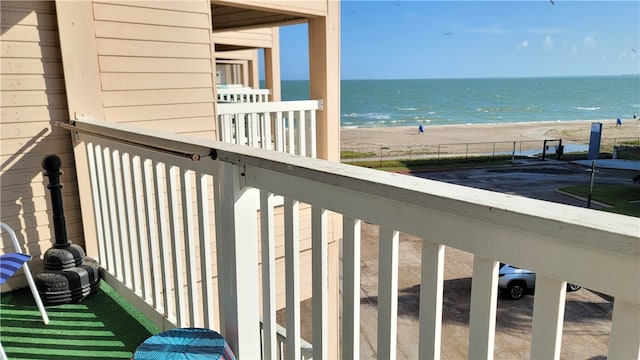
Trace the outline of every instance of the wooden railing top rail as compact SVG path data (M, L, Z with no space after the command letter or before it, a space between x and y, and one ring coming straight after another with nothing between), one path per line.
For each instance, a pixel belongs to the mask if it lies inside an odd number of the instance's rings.
M299 100L297 101L262 102L250 103L218 103L216 107L217 115L243 113L252 113L275 112L309 110L322 110L322 100Z
M217 90L216 90L218 94L262 94L267 95L271 94L271 90L269 89L257 89L246 87L230 87L226 88L217 88Z

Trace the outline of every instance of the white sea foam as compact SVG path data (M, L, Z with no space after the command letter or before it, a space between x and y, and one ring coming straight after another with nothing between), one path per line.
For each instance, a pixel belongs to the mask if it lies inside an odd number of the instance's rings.
M573 109L577 110L588 111L594 111L601 110L601 107L574 107Z

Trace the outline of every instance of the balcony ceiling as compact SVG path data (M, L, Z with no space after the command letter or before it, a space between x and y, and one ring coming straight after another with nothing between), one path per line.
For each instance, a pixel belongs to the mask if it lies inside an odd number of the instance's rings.
M299 14L287 13L283 13L272 11L266 11L262 9L256 9L244 8L213 3L212 6L212 27L214 32L246 29L255 28L260 28L305 22L307 18Z

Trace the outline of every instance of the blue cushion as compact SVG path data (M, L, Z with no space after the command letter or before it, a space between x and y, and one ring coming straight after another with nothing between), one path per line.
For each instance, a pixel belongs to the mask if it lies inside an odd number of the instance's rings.
M185 359L193 360L200 359L211 359L236 360L223 337L213 330L201 328L175 328L151 337L146 340L139 346L134 355L133 359L139 360L164 359L170 360Z

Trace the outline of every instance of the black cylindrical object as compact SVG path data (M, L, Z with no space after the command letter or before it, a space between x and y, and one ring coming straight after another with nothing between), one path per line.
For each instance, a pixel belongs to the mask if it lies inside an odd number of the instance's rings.
M67 238L66 223L63 206L62 195L62 190L63 185L60 181L60 175L62 175L62 171L60 171L62 161L60 157L56 155L49 155L43 159L42 166L46 171L43 175L49 178L49 185L46 187L50 190L52 205L54 230L55 232L55 248L67 248L71 245Z
M99 265L95 260L86 257L84 250L79 245L71 243L67 236L66 223L63 206L62 189L63 185L60 181L62 160L56 155L49 155L43 159L42 166L45 170L44 176L48 177L50 183L47 187L51 193L52 217L54 228L55 241L53 247L44 252L44 272L36 275L35 282L41 297L45 305L54 305L81 301L88 296L97 292L100 284L99 271Z

